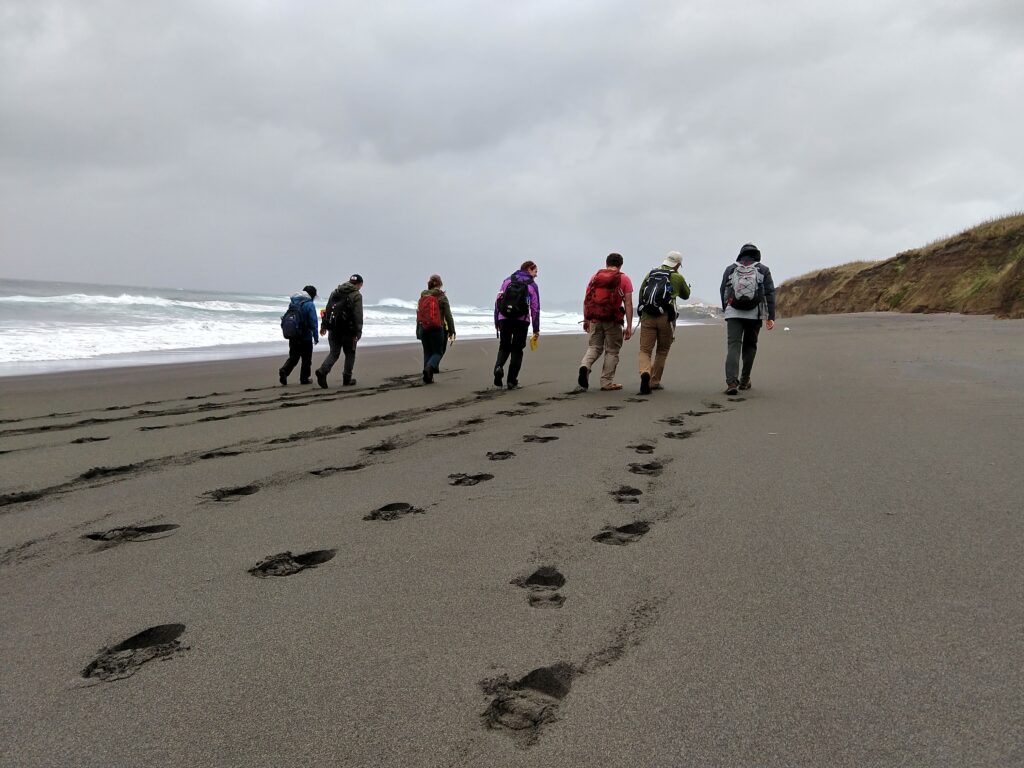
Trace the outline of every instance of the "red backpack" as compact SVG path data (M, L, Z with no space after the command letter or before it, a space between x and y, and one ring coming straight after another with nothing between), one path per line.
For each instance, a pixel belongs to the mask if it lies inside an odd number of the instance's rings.
M610 269L606 268L598 271L590 281L584 303L584 319L590 321L612 321L621 322L625 316L623 304L623 295L620 287L621 273L618 269Z
M443 328L442 315L438 298L437 296L428 293L419 299L417 310L417 322L423 330L434 330Z

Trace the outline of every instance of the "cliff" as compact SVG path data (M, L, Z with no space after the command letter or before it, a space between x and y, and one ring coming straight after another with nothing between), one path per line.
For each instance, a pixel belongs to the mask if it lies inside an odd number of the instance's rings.
M1005 318L1024 318L1024 214L1016 214L984 223L952 237L876 262L859 262L826 269L786 281L777 288L777 315L784 316L880 311L925 313L948 312L967 314L989 314Z

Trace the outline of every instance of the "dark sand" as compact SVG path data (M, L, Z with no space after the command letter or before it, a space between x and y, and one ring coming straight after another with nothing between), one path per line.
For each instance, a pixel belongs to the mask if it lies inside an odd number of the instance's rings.
M490 388L494 342L457 342L434 386L420 386L418 347L362 349L355 389L276 386L277 358L0 380L0 656L0 764L19 766L1024 766L1024 323L980 317L868 315L787 320L763 338L752 390L737 399L722 395L723 328L681 328L661 393L636 399L636 340L626 344L620 369L621 392L572 395L583 337L546 338L527 358L518 392Z

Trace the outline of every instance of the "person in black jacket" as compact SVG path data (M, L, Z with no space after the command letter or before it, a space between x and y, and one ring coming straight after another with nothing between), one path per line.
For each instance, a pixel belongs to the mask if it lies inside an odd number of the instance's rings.
M768 330L773 330L775 318L775 289L769 268L760 262L761 253L755 245L748 243L742 246L735 262L727 267L724 273L720 289L722 306L727 327L727 352L725 366L726 387L725 394L732 395L751 388L751 372L757 350L758 337L763 321ZM742 356L742 371L739 365Z
M350 386L357 383L353 376L353 372L357 343L361 337L363 325L363 308L361 292L363 278L358 274L353 274L346 283L339 284L329 297L320 334L328 336L330 351L314 374L320 387L327 389L327 375L344 351L343 385Z

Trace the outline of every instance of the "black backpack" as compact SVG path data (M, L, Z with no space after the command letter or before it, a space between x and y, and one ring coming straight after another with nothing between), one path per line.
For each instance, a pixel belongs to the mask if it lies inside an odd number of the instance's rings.
M528 283L512 276L508 285L498 298L497 307L500 314L506 318L515 319L525 317L528 312L528 298L529 294Z
M352 295L353 291L343 292L334 291L331 296L324 315L323 327L329 331L346 332L354 332L355 326Z
M281 326L283 337L287 339L297 339L301 338L308 333L304 310L305 301L300 303L291 303L281 319Z
M659 316L670 309L674 304L674 296L671 283L672 270L666 269L654 269L648 274L639 297L638 314L646 314L650 316Z

